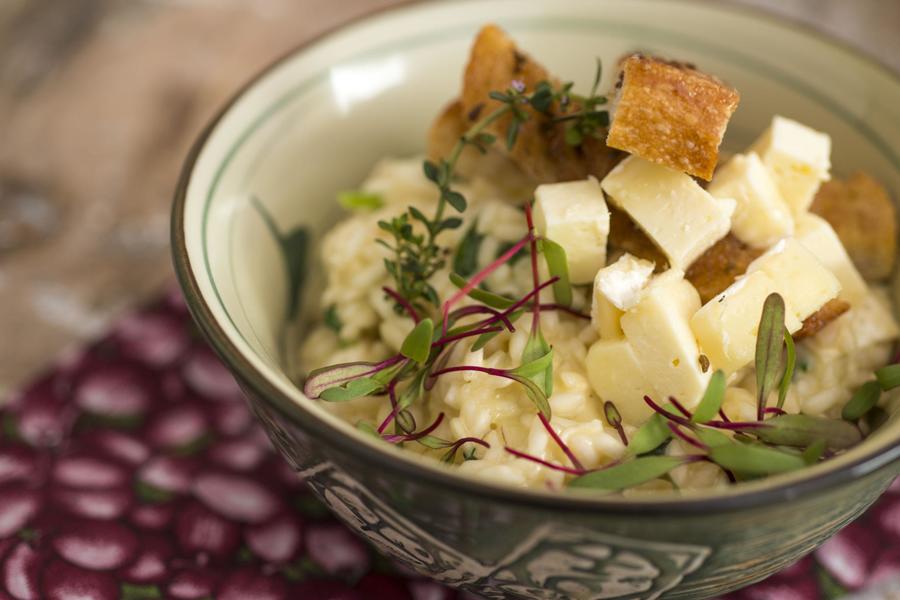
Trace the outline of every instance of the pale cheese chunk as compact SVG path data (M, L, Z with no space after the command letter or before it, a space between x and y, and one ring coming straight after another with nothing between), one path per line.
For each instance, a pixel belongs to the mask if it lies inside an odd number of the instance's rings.
M623 335L619 321L623 311L628 309L638 301L641 291L649 281L654 269L654 262L636 258L627 252L614 263L599 270L594 280L592 299L592 323L602 339L620 339Z
M869 289L864 297L851 306L850 310L827 325L807 342L810 348L820 356L834 358L858 352L876 345L896 340L900 334L900 329L891 308L891 301L887 293L879 289Z
M566 253L570 279L575 284L590 283L599 269L605 265L607 242L610 226L609 212L600 186L594 177L585 180L539 185L535 191L534 218L537 232L563 247Z
M645 377L663 397L674 396L689 407L695 406L706 388L711 372L704 373L700 367L699 358L700 352L694 335L689 325L689 319L700 307L699 295L680 270L672 269L655 277L643 292L639 301L622 316L621 323L627 341L631 344Z
M746 155L735 155L727 164L717 171L707 190L711 194L717 198L733 198L737 204L732 220L732 231L737 238L753 247L766 248L783 238L790 236L794 230L794 224L790 209L785 202L766 168L757 154L752 152Z
M654 397L656 392L651 383L644 375L635 353L630 344L624 339L617 340L599 340L590 347L585 360L588 378L592 388L601 400L613 402L621 414L625 422L632 425L639 425L652 415L652 410L642 398L646 395Z
M601 186L614 204L624 210L664 253L673 268L684 269L705 251L728 233L735 208L735 200L714 198L686 174L631 156L623 161L603 179Z
M816 215L809 213L797 217L796 239L801 243L827 268L836 276L841 285L840 299L850 303L851 307L861 302L868 296L869 292L867 284L856 268L835 231L827 221Z
M751 263L746 270L748 275L757 271L765 272L774 282L776 291L783 297L787 308L798 319L802 321L815 312L828 301L838 296L842 286L837 278L802 244L793 237L781 241Z
M724 291L709 301L692 316L690 324L702 351L708 358L713 368L723 370L727 376L749 364L754 357L759 323L764 302L768 296L776 290L776 282L764 271L756 271L739 279ZM791 309L786 306L786 327L793 333L803 325Z
M796 216L807 211L821 182L829 180L831 143L829 136L790 119L776 115L770 126L751 147L751 151L756 152L769 170L783 198Z

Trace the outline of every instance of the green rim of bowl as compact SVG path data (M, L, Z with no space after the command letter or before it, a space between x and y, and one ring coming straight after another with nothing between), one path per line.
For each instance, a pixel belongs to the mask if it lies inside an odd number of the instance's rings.
M415 0L405 0L396 5L370 11L326 31L294 48L268 65L239 89L214 116L198 137L185 160L175 192L171 222L171 239L174 267L189 310L215 351L259 397L270 401L281 415L301 426L304 431L364 461L371 461L398 476L510 505L525 505L552 510L596 510L611 514L619 513L670 516L674 514L699 514L745 509L798 498L846 483L877 471L900 459L900 438L835 469L762 488L710 497L673 497L656 500L634 499L612 499L608 497L508 488L457 475L419 461L402 460L387 449L373 454L368 446L310 412L306 407L288 397L249 361L229 338L203 297L188 256L184 219L187 191L196 162L219 123L243 95L259 81L283 63L341 30L376 16L403 11L422 2ZM888 77L900 82L900 74L854 47L801 22L776 16L763 10L728 2L718 5L708 0L678 0L688 4L696 4L725 13L741 13L749 18L766 21L779 26L802 30L803 35L816 38L863 62L874 66Z

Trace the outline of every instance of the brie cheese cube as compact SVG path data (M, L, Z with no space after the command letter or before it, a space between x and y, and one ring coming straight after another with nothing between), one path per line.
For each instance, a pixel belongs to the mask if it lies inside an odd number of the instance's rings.
M627 340L633 349L644 376L660 394L660 398L673 396L690 408L696 405L706 388L711 372L703 373L699 363L699 349L688 320L700 307L699 295L692 285L685 280L681 271L671 269L655 277L643 292L637 304L624 313L621 319L621 324Z
M619 320L624 311L631 307L638 301L641 292L649 281L654 269L654 262L636 258L626 252L614 263L599 270L594 280L591 315L593 325L603 339L619 339L623 336Z
M782 196L796 216L807 211L821 182L829 179L831 142L830 137L792 120L776 115L770 126L751 147L751 151L756 152L769 170Z
M535 191L534 217L537 233L561 245L566 253L570 279L573 284L590 283L599 269L604 266L606 259L607 240L610 228L609 212L600 187L596 179L591 177L585 180L539 185Z
M729 232L731 225L731 217L735 209L735 201L728 199L715 199L688 175L632 156L619 163L601 182L601 186L614 204L624 210L666 255L672 268L685 269L700 255Z
M795 237L802 244L827 268L835 275L841 285L840 299L844 300L853 306L862 302L869 293L868 286L853 263L835 231L827 221L816 215L809 213L798 217Z
M776 291L783 297L787 308L798 319L802 321L815 312L828 301L838 296L841 286L837 278L802 244L794 238L789 238L779 242L769 250L751 263L746 270L748 275L757 271L765 272L774 282Z
M690 324L702 351L706 355L714 369L721 369L728 375L742 368L754 359L758 329L764 303L767 297L776 290L776 282L764 271L756 271L739 279L723 292L709 301L692 316ZM785 324L792 333L798 330L802 325L791 309L786 306Z
M736 155L723 167L717 172L706 190L716 198L733 198L737 204L732 220L732 231L737 238L753 247L766 248L783 238L793 234L794 224L790 209L785 202L766 168L757 154L751 153L745 155Z
M607 340L624 339L624 333L621 327L620 320L624 312L618 308L604 296L597 293L595 288L591 310L591 317L592 325L599 335L601 339Z
M637 358L630 344L625 339L619 340L599 340L590 347L585 360L589 382L593 390L601 400L613 402L627 424L640 425L654 413L642 398L647 395L655 398L657 395L651 384L644 376Z

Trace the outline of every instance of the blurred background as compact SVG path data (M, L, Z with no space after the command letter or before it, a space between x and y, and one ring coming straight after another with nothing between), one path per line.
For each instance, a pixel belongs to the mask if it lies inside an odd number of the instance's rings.
M75 342L95 336L121 311L151 297L172 279L168 249L169 207L181 162L204 124L241 83L283 52L348 19L400 2L393 0L0 0L0 309L0 397ZM831 33L900 72L900 3L896 0L742 0L742 4L765 9Z

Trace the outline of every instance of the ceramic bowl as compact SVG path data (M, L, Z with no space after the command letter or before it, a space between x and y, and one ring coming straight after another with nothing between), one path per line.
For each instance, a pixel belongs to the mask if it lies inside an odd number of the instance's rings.
M201 329L241 382L256 413L281 453L337 515L386 554L422 574L490 598L706 598L750 583L777 571L808 552L864 511L900 471L900 424L895 420L846 455L805 471L699 497L634 500L512 489L466 479L364 436L302 395L291 368L305 319L316 318L315 298L322 288L316 248L324 231L341 216L334 193L355 186L380 157L421 153L430 119L457 91L472 36L484 22L497 22L560 77L588 87L597 55L610 65L625 52L640 50L688 60L734 84L743 98L727 133L726 147L740 148L763 129L775 111L831 133L836 174L864 168L900 195L900 82L891 72L830 40L769 17L713 3L645 0L535 0L482 2L473 0L409 5L355 21L287 55L238 93L205 131L188 158L174 206L173 237L175 264L190 307ZM607 69L604 85L615 75Z

